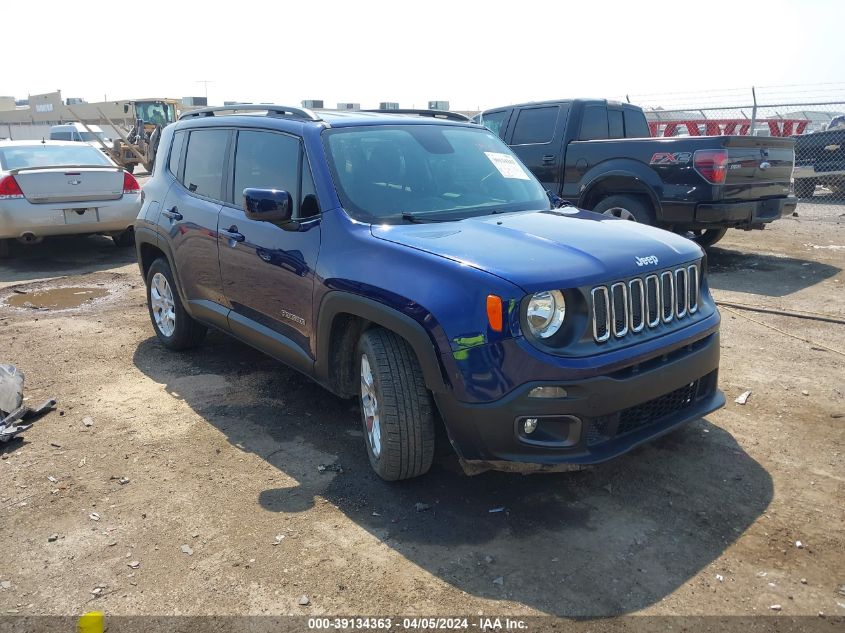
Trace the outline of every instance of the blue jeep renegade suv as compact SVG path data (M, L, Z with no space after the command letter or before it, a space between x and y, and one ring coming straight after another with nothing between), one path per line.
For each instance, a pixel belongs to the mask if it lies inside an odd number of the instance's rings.
M438 419L468 473L483 470L563 470L606 460L723 406L724 397L717 387L720 318L708 290L704 254L697 244L662 230L555 204L509 148L490 130L447 114L420 116L359 112L313 112L297 108L265 105L193 110L165 130L134 232L154 330L166 348L183 349L200 343L209 325L226 332L308 375L342 398L359 397L368 459L381 478L395 480L423 474L431 467Z

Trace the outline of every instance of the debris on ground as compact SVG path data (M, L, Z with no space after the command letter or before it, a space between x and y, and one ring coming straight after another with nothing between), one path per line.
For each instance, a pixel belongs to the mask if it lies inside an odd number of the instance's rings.
M799 549L803 549L804 547L803 543L799 540L795 542L795 547Z
M185 555L192 556L194 552L194 551L189 545L185 544L182 544L180 550L181 548L182 553L187 554Z
M277 534L275 537L275 541L271 544L275 546L278 545L285 539L285 535L283 534Z
M57 533L55 533L48 536L48 542L54 542L58 540L59 536Z
M11 581L5 580L4 581L0 581L0 588L5 589L10 589L12 585Z
M93 426L94 422L92 418L88 416L85 416L82 421L85 426L89 427Z
M782 606L779 604L774 604L770 606L770 609L776 611L780 611L782 610Z
M298 604L301 606L307 606L310 604L310 600L306 595L302 595L298 600Z
M23 396L24 374L13 365L9 364L0 364L0 442L7 442L19 434L29 429L36 420L54 407L57 402L53 399L48 399L37 407L33 408L23 404ZM20 421L30 421L30 424L19 424Z
M415 505L415 510L418 512L423 512L429 510L431 506L430 505L425 503L417 502Z
M498 513L503 512L505 511L505 507L496 507L488 510L488 513Z
M801 393L805 396L809 396L809 391L807 390L802 390Z
M97 512L93 512L89 514L89 518L94 521L98 521L100 520L100 516Z
M330 472L343 473L343 469L341 464L319 464L318 467L318 471L322 473L325 472Z
M501 575L493 580L493 584L500 585L498 586L503 586L504 582L504 579Z
M746 404L752 392L749 389L741 394L735 399L735 403L742 405Z
M136 569L140 567L140 562L136 560L137 561L132 561L128 563L128 566L133 569Z

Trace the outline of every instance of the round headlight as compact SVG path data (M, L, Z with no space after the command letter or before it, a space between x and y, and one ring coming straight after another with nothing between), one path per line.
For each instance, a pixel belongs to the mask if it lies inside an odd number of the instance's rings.
M527 309L527 318L528 326L532 334L541 339L546 339L558 332L564 322L566 306L563 294L559 290L536 292L529 301Z

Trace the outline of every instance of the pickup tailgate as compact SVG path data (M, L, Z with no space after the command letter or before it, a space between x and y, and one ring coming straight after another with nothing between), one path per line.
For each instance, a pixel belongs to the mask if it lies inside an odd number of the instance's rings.
M123 193L123 171L114 167L83 167L75 168L60 167L54 168L23 169L15 173L14 176L26 199L33 204L91 202L94 201L119 199Z
M728 167L722 196L724 200L749 200L788 195L794 161L795 140L790 138L740 136L726 136L724 137L707 137L715 141L722 139L722 147L728 151Z

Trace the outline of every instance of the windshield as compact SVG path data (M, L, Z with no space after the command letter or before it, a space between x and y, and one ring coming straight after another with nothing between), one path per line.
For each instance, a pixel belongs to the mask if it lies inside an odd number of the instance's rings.
M426 124L420 125L357 127L327 130L324 134L324 142L337 191L344 208L355 218L367 222L394 223L417 219L425 221L450 220L496 212L548 209L551 204L542 187L496 135L485 129Z
M175 120L175 112L174 105L162 102L136 102L134 106L136 118L142 119L145 123L165 126Z
M105 136L101 133L84 132L80 132L82 141L87 142L93 142L99 140L103 140Z
M29 167L58 167L83 165L90 166L114 166L103 152L87 144L71 145L48 145L39 143L38 145L5 147L0 150L0 165L3 169L10 170Z

